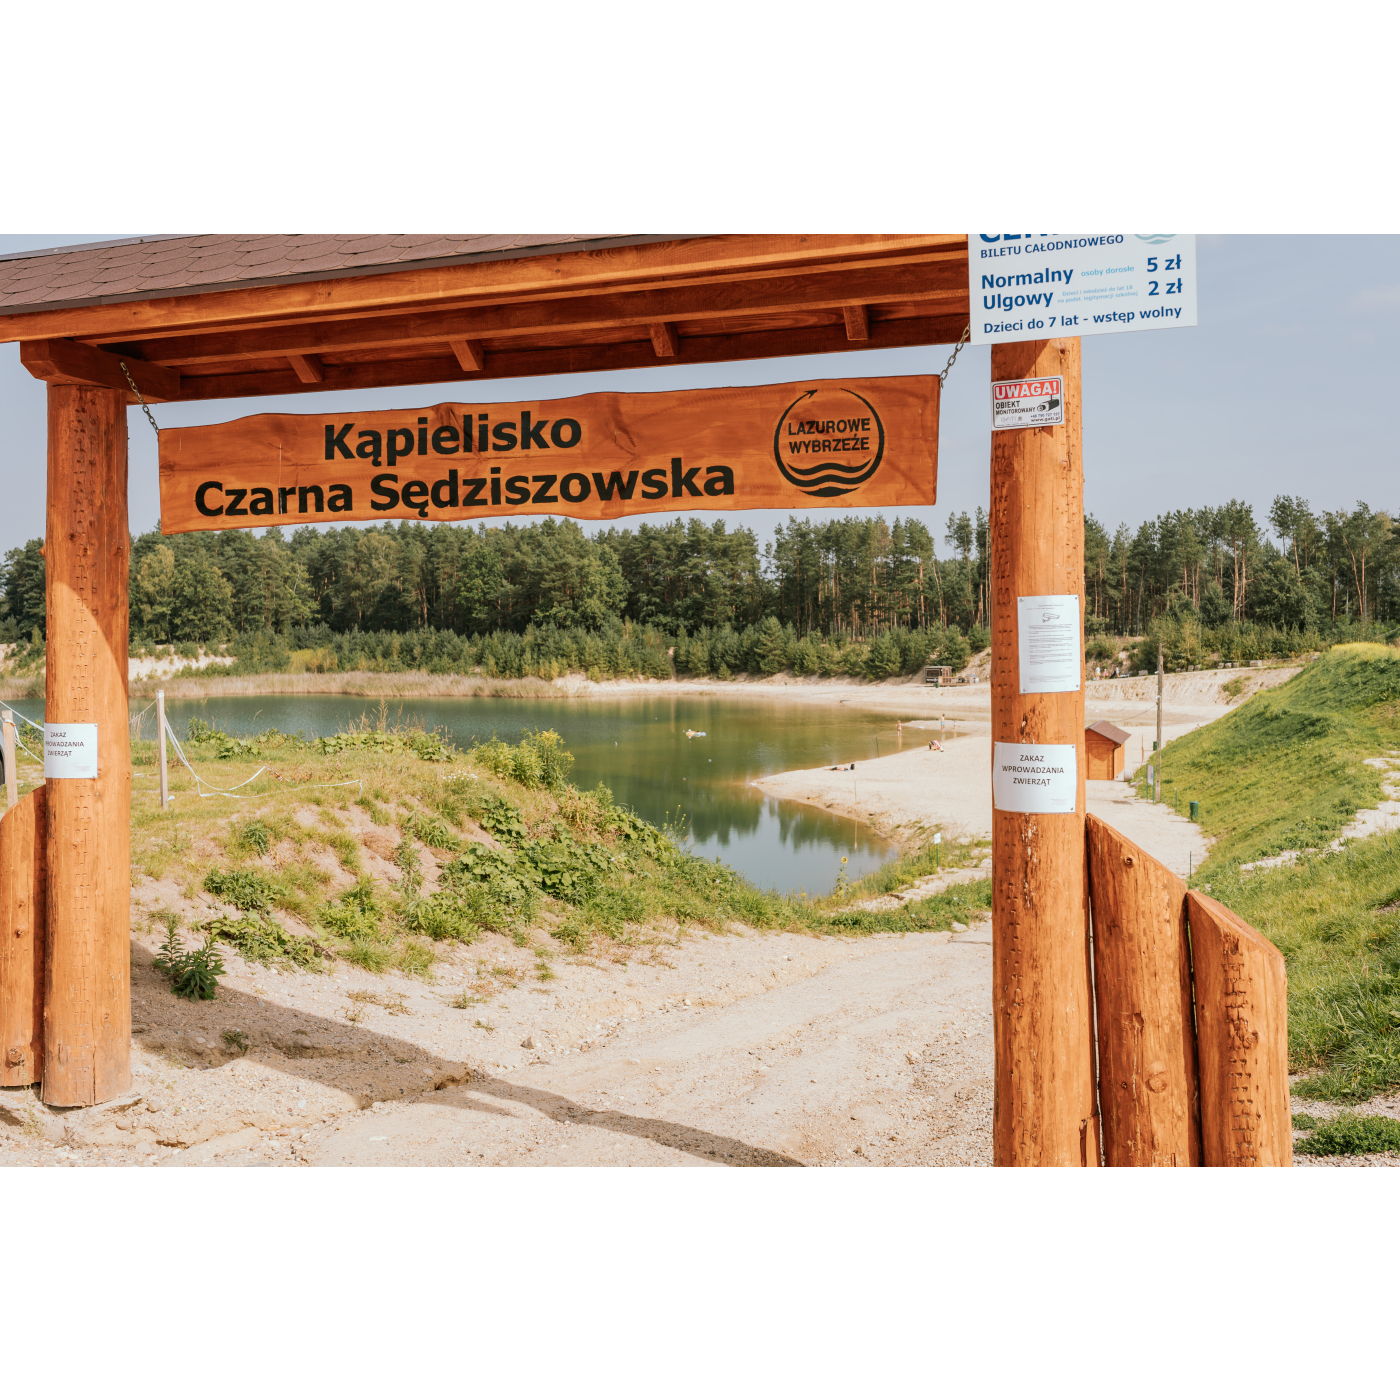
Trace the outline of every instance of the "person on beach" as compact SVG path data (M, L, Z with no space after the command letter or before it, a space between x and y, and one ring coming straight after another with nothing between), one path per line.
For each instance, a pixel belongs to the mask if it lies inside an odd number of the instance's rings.
M929 744L929 750L941 752L942 751L942 745L936 740L931 740Z

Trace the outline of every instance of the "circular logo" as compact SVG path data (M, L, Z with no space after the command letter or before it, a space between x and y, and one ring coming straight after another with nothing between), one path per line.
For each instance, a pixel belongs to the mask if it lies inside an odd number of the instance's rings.
M812 497L833 497L846 495L873 477L882 459L885 439L882 421L869 401L852 390L825 388L806 391L785 410L775 430L774 449L777 466L785 479Z

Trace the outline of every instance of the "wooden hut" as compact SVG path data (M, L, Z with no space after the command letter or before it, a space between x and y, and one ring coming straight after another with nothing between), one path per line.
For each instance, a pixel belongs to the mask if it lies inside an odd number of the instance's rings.
M1128 732L1107 721L1099 721L1086 727L1085 734L1086 756L1086 779L1091 780L1112 780L1121 776L1124 766L1124 746L1129 737Z

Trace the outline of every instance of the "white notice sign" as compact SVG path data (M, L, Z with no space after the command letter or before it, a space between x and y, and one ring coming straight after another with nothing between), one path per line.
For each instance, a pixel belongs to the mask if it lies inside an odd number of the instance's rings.
M1085 234L1081 235L969 234L969 265L972 305L971 344L1012 342L1197 324L1196 253L1194 234Z
M1042 427L1064 424L1063 380L1059 375L1036 379L993 382L993 418L993 430Z
M75 778L92 779L98 777L98 726L94 724L50 724L44 727L44 773L46 779L62 779Z
M1044 745L996 743L994 747L993 785L993 805L997 811L1031 813L1075 813L1077 797L1077 758L1075 745Z
M1020 694L1075 692L1080 691L1083 660L1079 594L1018 597L1018 626Z

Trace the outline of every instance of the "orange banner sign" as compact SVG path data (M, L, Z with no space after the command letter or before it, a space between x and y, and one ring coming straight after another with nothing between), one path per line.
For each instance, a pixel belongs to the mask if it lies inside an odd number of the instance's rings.
M160 430L161 531L165 534L271 525L397 519L447 521L542 513L596 520L673 510L799 509L848 503L859 508L933 504L936 492L939 382L935 375L651 393L597 393L567 399L486 404L448 403L425 409L315 415L264 414L228 423Z

